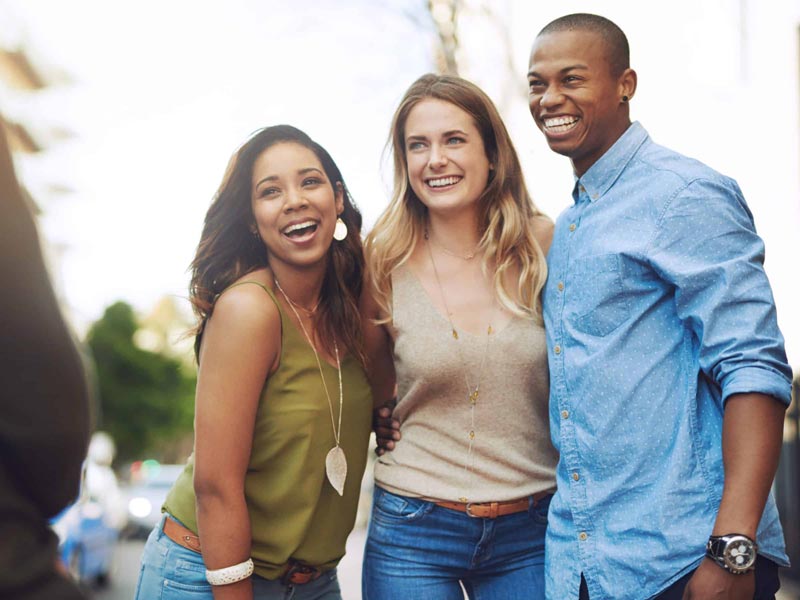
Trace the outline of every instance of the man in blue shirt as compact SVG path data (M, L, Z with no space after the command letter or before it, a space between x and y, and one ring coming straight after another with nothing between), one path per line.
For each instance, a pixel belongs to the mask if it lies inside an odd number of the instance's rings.
M636 91L637 75L629 66L627 39L617 26L600 16L579 14L560 18L543 28L533 44L528 77L531 114L553 151L569 157L575 170L574 203L558 219L548 260L549 276L543 299L551 378L550 412L552 441L561 453L557 471L558 491L551 504L546 552L548 599L637 600L648 598L772 598L778 587L777 565L787 565L780 522L770 490L780 452L784 410L790 399L791 379L768 280L763 270L764 246L755 231L752 216L736 183L702 164L655 144L640 124L629 121L629 103Z

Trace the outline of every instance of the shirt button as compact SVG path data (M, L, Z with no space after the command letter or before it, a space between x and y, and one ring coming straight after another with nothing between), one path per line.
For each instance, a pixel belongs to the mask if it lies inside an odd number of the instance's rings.
M580 532L579 537L580 541L584 541L589 538L586 532Z
M572 474L572 478L574 481L578 481L580 478L579 474L577 472Z
M557 288L559 291L563 291L565 286L563 282L558 282L557 287Z
M584 186L582 185L580 185L579 188L580 192L584 192L586 191Z
M561 413L561 417L564 419L568 419L569 417L569 411L565 410L562 410Z
M561 349L560 345L556 345L554 348L554 352L557 356L558 355L561 353Z
M576 224L573 223L569 225L569 230L570 232L574 232L576 229Z
M591 195L592 199L596 200L597 198L598 200L599 195L596 193Z

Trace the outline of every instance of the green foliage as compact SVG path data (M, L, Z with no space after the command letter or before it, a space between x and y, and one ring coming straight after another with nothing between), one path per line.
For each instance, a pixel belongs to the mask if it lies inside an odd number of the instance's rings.
M110 433L117 444L117 461L133 460L151 456L158 458L165 445L186 436L192 429L195 377L185 373L179 361L164 355L140 349L134 343L134 335L138 327L132 308L124 302L117 302L106 309L104 316L91 327L87 340L95 361L101 405L98 427Z

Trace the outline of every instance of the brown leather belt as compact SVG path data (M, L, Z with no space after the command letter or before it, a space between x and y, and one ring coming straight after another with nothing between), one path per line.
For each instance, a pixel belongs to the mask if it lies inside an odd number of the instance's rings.
M317 579L323 574L317 567L297 562L291 559L284 567L284 571L279 580L285 585L293 584L298 585L308 583Z
M498 502L474 503L466 503L446 501L441 501L435 502L436 505L453 510L466 513L469 517L494 519L498 517L525 511L531 506L531 498L535 507L542 499L552 494L552 492L544 491L532 495L532 496L510 501Z
M201 553L199 537L193 532L168 516L164 520L163 530L164 534L170 539L181 546L197 553Z
M200 539L196 534L172 518L167 516L164 521L163 532L170 539L181 546L197 553L201 553L200 544ZM284 585L301 585L315 580L323 574L318 568L291 560L284 567L280 579Z

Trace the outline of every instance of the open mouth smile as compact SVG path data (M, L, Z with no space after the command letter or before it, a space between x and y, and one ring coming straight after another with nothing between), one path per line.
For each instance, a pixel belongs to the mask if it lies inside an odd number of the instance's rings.
M542 121L545 132L551 134L559 134L567 132L573 129L581 119L579 117L571 116L558 116L560 117L543 118Z
M460 176L445 176L443 177L431 178L425 180L425 184L430 188L439 189L446 188L454 185L461 181L464 178Z
M303 221L290 224L282 229L281 233L285 236L295 241L305 241L314 235L318 229L319 223L311 218Z

